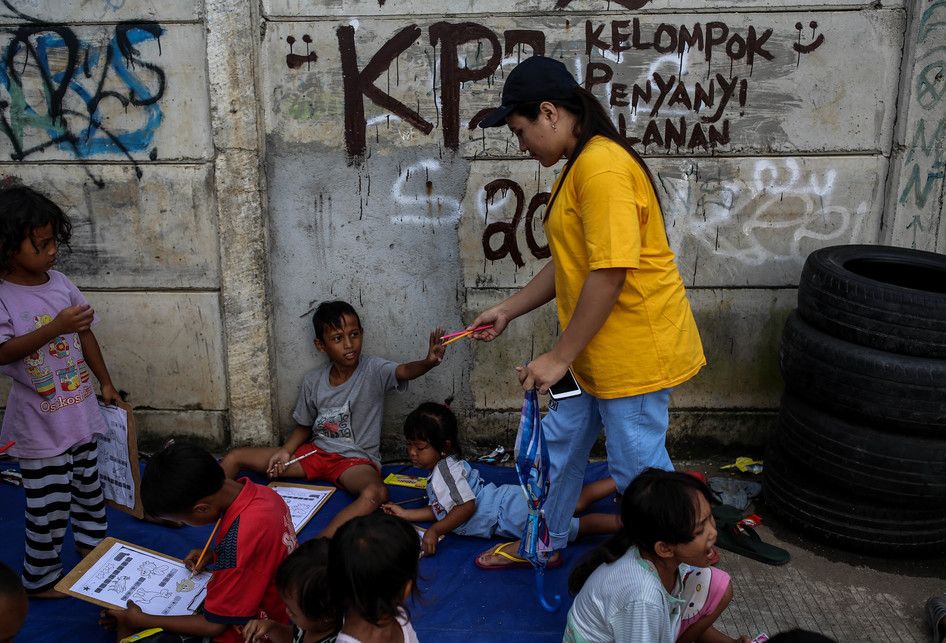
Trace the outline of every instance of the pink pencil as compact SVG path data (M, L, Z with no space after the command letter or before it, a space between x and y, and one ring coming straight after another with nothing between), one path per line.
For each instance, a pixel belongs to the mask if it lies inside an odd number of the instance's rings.
M13 446L15 444L15 440L9 442L0 448L0 453L3 453Z
M493 324L479 326L472 330L463 330L450 333L440 337L440 339L449 339L457 336L488 329L493 327Z

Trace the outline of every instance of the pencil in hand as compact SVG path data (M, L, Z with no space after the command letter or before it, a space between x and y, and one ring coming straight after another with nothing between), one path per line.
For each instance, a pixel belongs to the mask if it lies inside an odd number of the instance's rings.
M273 465L267 472L267 473L271 475L276 475L276 466L281 466L284 471L287 467L308 457L318 452L319 450L315 449L312 451L292 459L280 465L279 463Z
M191 571L189 579L193 579L194 574L198 571L205 555L219 527L222 520L222 515L217 521L205 545Z

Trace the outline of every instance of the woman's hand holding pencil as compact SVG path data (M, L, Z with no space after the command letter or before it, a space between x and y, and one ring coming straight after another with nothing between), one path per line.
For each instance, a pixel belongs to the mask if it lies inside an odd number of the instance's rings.
M493 324L489 324L485 325L481 325L474 328L458 331L444 335L439 339L445 340L442 345L444 346L474 334L475 333L484 331L493 328Z
M504 309L501 305L497 305L486 310L479 314L468 326L466 330L472 332L472 339L479 341L492 341L502 334L506 327L516 315L511 314Z

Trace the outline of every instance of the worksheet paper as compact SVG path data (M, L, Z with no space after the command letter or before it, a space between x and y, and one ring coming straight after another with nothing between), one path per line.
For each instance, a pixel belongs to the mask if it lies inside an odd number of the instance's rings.
M298 535L304 527L325 503L333 492L335 488L274 482L269 485L280 495L289 507L294 529Z
M131 467L138 467L137 448L129 448L128 415L125 409L115 406L107 406L100 403L99 407L106 425L106 432L97 439L99 475L105 498L129 509L135 509L137 496L136 481Z
M105 603L117 607L126 608L128 599L134 602L146 613L156 615L189 615L195 612L203 601L211 574L207 572L196 573L192 578L182 561L162 556L123 542L114 542L111 547L82 574L68 589L70 594L98 603Z

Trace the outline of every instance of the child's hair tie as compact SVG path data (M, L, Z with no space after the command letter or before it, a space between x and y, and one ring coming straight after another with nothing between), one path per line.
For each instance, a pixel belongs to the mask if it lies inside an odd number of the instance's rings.
M450 396L443 401L443 406L450 408L451 404L454 399L454 396Z

